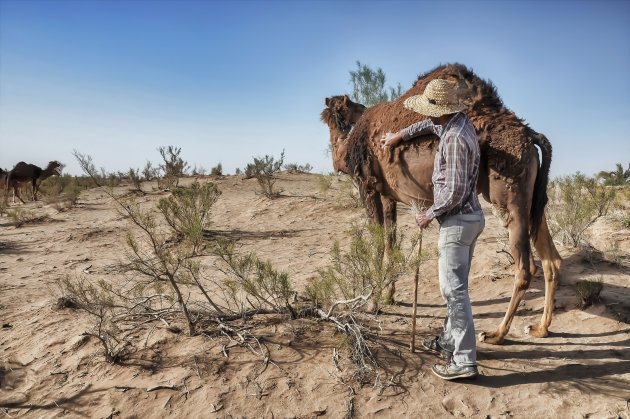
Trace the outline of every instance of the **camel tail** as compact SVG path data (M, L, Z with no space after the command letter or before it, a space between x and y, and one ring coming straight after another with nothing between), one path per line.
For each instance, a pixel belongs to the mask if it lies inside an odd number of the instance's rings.
M552 156L552 146L546 137L538 133L533 134L534 143L540 148L542 157L540 167L535 182L531 210L531 218L530 239L535 240L548 200L547 190L549 178L549 174Z

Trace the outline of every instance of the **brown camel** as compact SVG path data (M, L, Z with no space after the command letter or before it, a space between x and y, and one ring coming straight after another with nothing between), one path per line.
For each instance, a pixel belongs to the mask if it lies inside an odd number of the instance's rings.
M6 194L8 194L9 189L13 188L14 193L13 202L14 204L16 195L22 203L25 203L18 192L19 185L25 183L30 182L32 186L32 197L33 201L37 201L37 192L42 181L51 176L55 175L59 176L60 174L58 169L62 165L57 161L50 161L45 170L35 165L22 162L17 163L13 169L8 172L6 179Z
M516 279L511 299L504 318L496 331L479 334L480 341L500 345L508 332L516 310L536 270L533 260L530 244L530 238L542 260L545 282L545 306L540 324L530 326L527 332L536 337L546 337L552 317L554 295L559 275L561 260L550 235L544 213L547 200L546 190L551 159L551 146L545 136L534 131L503 104L491 82L482 80L462 64L452 64L439 67L419 77L413 87L398 99L368 108L357 118L361 107L342 95L325 100L327 108L322 112L322 119L330 128L333 157L344 162L334 161L335 168L348 173L358 185L369 217L380 224L391 225L396 222L396 201L410 205L414 202L432 203L432 170L439 139L433 135L418 137L393 149L380 147L380 137L387 132L395 132L423 118L418 114L403 107L405 98L422 93L430 80L440 78L457 81L467 108L465 112L475 127L479 137L482 155L477 191L492 205L508 230L512 256L516 263ZM540 163L536 146L540 148L542 159Z

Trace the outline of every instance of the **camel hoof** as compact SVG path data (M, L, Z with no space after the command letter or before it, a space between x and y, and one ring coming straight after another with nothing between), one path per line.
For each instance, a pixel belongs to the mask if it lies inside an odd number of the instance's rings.
M525 328L525 333L530 335L531 336L539 338L543 338L548 336L548 330L544 329L538 325L530 325Z
M503 340L503 338L498 336L498 333L491 333L481 332L478 334L478 338L479 342L481 342L494 345L498 345L502 344Z

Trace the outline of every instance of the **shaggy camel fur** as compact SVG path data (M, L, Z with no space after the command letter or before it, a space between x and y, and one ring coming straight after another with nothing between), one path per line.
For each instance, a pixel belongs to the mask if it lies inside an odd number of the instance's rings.
M475 127L479 138L482 156L477 191L492 205L508 230L512 256L516 263L516 279L511 299L504 318L495 332L481 332L478 339L493 344L501 344L510 328L515 312L536 270L533 260L530 244L530 238L542 260L545 282L545 304L540 324L528 327L527 332L536 337L546 337L552 317L555 290L560 270L561 259L550 236L544 212L547 201L546 191L551 158L551 146L545 136L534 131L503 104L491 82L482 80L462 64L452 64L439 67L419 77L414 86L398 99L368 108L357 118L358 106L342 95L325 100L327 107L322 113L322 119L330 128L333 157L343 161L334 161L335 167L351 175L357 184L369 217L380 224L391 225L396 222L396 201L410 205L414 202L432 203L432 170L439 139L433 135L418 137L396 147L383 149L378 142L384 133L397 131L425 117L403 107L404 100L413 95L421 94L430 80L437 78L457 81L466 108L465 112ZM540 148L542 159L540 163L536 146Z
M32 197L33 201L37 201L37 192L42 181L51 176L60 174L58 169L62 165L57 161L50 161L45 170L35 165L22 162L17 163L13 169L8 172L6 180L6 194L8 194L9 189L13 188L14 193L13 202L14 204L16 195L22 203L25 203L18 192L19 185L25 183L30 182L32 186Z

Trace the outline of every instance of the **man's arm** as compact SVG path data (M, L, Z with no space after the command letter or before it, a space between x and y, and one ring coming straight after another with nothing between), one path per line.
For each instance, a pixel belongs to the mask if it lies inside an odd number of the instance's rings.
M401 142L417 136L431 132L437 135L440 135L436 128L436 127L430 119L426 119L413 124L395 133L385 133L381 139L381 145L385 147L396 147Z

